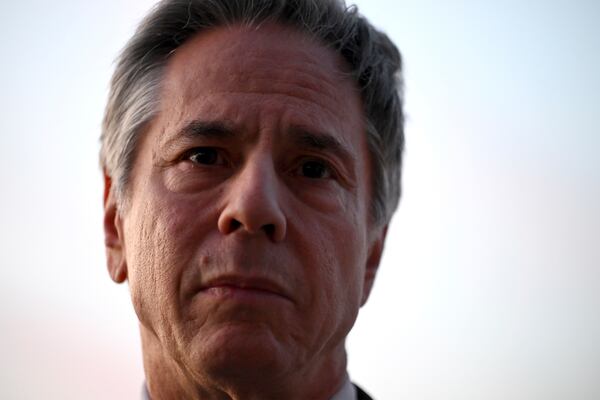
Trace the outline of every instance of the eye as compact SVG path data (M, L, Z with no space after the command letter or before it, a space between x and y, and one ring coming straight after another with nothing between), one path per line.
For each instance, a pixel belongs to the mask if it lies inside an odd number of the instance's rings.
M207 165L215 165L221 163L220 156L218 149L211 147L200 147L189 150L186 154L185 158L196 164Z
M319 161L314 160L310 160L302 163L300 167L300 174L305 177L311 179L325 179L330 178L332 174L330 167L326 163Z

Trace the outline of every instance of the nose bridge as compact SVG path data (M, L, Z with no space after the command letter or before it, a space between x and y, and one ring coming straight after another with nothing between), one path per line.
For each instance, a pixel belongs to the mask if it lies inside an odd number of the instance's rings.
M271 239L277 241L284 240L286 229L286 220L280 200L280 184L274 161L269 150L261 150L253 153L245 160L238 174L233 177L227 194L226 204L219 218L219 228L222 233L229 234L238 231L243 231L253 234L266 234Z
M271 156L265 151L253 155L246 160L234 185L236 187L232 193L243 205L246 203L254 209L260 208L261 205L268 206L277 206L278 188L277 175L274 167L274 163Z

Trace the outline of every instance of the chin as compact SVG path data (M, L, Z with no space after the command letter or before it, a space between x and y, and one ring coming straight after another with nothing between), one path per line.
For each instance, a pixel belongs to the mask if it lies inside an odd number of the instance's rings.
M197 335L192 345L193 362L203 373L215 378L219 377L223 378L241 380L249 379L254 380L259 376L266 374L271 377L284 373L294 367L290 361L296 359L290 352L298 349L290 343L286 344L281 342L266 325L261 324L249 323L231 323L214 328L210 332Z

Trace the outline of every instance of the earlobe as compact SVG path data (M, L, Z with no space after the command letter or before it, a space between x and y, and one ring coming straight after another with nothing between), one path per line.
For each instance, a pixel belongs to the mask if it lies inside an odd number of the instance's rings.
M122 223L112 184L112 179L104 172L104 181L105 185L104 192L104 218L103 222L104 226L105 244L108 271L111 277L116 283L123 283L127 278L127 268L123 243L123 236Z
M361 302L362 307L367 301L371 292L382 255L388 226L386 225L379 229L372 241L369 248L369 252L366 265L364 279L363 292Z

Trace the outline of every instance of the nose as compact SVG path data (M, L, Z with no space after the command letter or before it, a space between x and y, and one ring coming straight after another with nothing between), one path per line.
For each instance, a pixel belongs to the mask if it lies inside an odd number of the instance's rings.
M271 240L275 242L283 241L286 234L286 218L281 206L279 188L279 180L272 159L264 157L253 160L248 160L243 167L239 174L233 177L227 192L226 204L219 216L218 223L218 228L220 232L226 235L238 232L245 232L251 234L264 234Z

